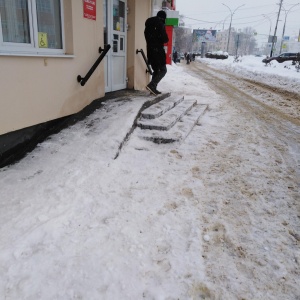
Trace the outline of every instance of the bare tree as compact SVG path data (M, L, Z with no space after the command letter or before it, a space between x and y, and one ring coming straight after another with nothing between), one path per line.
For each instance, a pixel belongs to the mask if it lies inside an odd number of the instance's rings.
M242 30L244 31L234 32L234 39L236 52L238 52L238 54L245 55L254 54L256 46L257 46L255 38L255 31L252 27L247 27Z
M175 27L174 30L174 44L176 51L181 52L190 52L192 49L192 38L191 29L187 28L184 27L184 20L183 22L184 16L181 15L179 19L179 27Z

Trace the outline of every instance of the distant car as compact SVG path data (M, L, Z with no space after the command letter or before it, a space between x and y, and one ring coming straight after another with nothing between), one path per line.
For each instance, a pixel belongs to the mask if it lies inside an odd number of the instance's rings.
M269 63L273 60L275 60L280 63L287 61L295 61L299 60L300 56L300 53L293 53L285 52L287 53L283 53L278 56L271 57L267 57L261 61L265 63Z
M205 57L208 58L212 58L212 53L211 52L207 52L206 54L205 52Z
M218 52L207 52L205 55L206 58L224 59L227 59L228 57L228 53L226 52L220 51L216 51Z

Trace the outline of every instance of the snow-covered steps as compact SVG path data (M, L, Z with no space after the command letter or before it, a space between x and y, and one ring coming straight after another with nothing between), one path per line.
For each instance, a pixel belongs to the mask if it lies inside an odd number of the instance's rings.
M139 137L157 143L170 143L184 140L194 127L207 109L207 105L203 104L197 104L197 100L186 100L182 98L176 100L174 97L169 97L153 105L143 111L140 118L137 122L138 127L136 131Z
M165 104L159 108L156 103L156 108L160 109L153 109L154 114L147 113L147 117L151 116L151 118L143 118L143 114L141 119L137 121L137 124L141 129L159 130L167 131L168 130L175 125L177 121L185 115L188 111L192 109L193 106L197 104L197 100L187 100L183 101L183 99L175 103L173 98L170 97L164 100ZM166 105L169 99L169 106ZM151 109L150 106L147 110Z
M155 104L144 110L141 114L141 118L146 119L154 119L159 117L177 105L184 100L184 97L178 98L179 97L174 97L169 95L169 97Z

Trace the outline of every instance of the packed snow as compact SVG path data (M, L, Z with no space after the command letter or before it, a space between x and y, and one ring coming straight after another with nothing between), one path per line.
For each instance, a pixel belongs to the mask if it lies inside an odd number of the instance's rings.
M296 65L292 65L292 61L288 61L281 63L276 62L278 61L273 61L269 64L266 64L261 61L267 56L256 57L252 56L238 56L238 62L234 62L235 56L229 56L229 58L223 60L209 59L205 59L205 62L209 65L235 73L242 77L255 80L257 81L261 81L270 85L282 87L285 89L299 93L300 68L298 72L297 71ZM288 84L286 83L287 79L289 80Z
M208 104L209 109L187 138L180 144L156 144L140 139L134 132L119 151L121 145L143 103L151 97L145 92L135 96L109 100L86 119L50 137L19 162L0 170L0 298L9 300L32 299L96 299L248 299L300 299L300 251L299 247L300 199L299 148L285 148L285 142L270 133L268 127L216 92L198 77L190 75L185 71L188 66L183 63L168 67L168 73L158 87L161 91L188 98L196 98L199 103ZM259 78L275 85L283 80L286 89L299 92L300 75L291 63L264 65L261 57L246 56L239 63L233 63L233 57L223 61L208 59L201 60L210 66L237 73L246 78ZM294 128L296 134L299 141L299 128Z

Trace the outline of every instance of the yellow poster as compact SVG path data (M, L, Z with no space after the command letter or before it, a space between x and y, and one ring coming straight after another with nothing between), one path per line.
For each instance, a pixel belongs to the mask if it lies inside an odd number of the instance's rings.
M48 48L48 44L47 33L43 32L38 32L38 40L39 48Z

